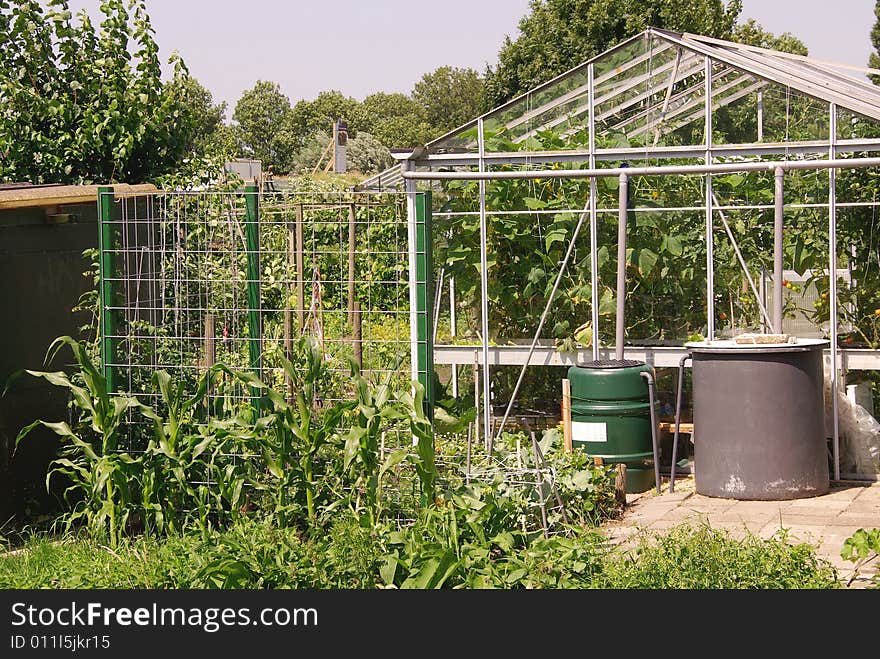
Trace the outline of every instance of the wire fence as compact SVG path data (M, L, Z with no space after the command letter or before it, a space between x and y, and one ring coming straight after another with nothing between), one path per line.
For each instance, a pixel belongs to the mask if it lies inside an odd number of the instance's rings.
M389 375L396 385L410 381L410 308L406 195L396 193L301 192L296 193L178 192L106 195L101 244L104 365L115 392L136 396L146 403L160 406L159 394L150 383L154 373L165 369L185 394L193 394L200 377L215 364L256 373L265 384L292 398L294 383L284 374L281 357L297 362L296 342L306 335L315 338L323 354L323 376L312 402L316 408L355 397L351 363L356 363L367 380L378 381ZM252 401L253 391L229 374L218 374L208 390L206 416L228 415Z

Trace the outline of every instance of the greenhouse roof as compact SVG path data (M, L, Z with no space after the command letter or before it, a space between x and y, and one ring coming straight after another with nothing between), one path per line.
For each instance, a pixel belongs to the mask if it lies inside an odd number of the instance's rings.
M834 124L876 122L872 136L880 137L880 88L866 79L847 74L845 70L867 73L877 71L691 34L650 28L586 62L428 143L423 152L410 158L420 165L468 165L481 154L529 154L530 160L585 160L588 155L620 153L636 150L648 155L689 156L701 149L733 144L742 152L773 153L799 145L803 152L827 152ZM400 185L402 181L398 165L361 183L361 187ZM856 136L847 125L833 136L835 144ZM706 96L711 96L711 113L707 112Z

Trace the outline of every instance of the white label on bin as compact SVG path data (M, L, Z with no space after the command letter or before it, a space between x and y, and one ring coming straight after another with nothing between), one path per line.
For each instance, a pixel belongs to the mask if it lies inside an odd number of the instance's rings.
M607 423L586 422L572 421L572 440L578 442L607 442Z

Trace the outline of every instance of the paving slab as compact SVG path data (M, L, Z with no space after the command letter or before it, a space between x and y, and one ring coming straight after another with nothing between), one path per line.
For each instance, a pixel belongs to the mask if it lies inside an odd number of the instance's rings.
M857 500L862 501L880 501L880 483L876 483L870 487L864 488L860 494L858 495Z
M871 515L875 515L880 521L880 500L876 501L863 501L860 499L856 499L848 504L846 508L841 512L852 513L857 513Z
M797 514L801 514L801 511L814 511L818 514L841 512L854 503L852 499L833 499L811 498L792 502L785 510L793 512L798 510Z
M832 486L828 494L818 497L824 500L841 500L850 501L858 497L866 489L866 486Z
M875 528L880 527L880 520L877 515L854 512L843 512L831 519L828 524L835 526L844 525L850 525L859 526L865 528Z
M852 579L851 587L864 587L870 583L868 576L875 571L870 565L853 579L853 563L840 558L843 543L859 528L880 528L880 482L869 484L834 484L827 495L784 501L745 501L708 497L694 493L693 476L677 480L675 494L668 493L666 483L660 496L654 491L627 497L629 505L620 519L609 523L613 528L607 530L616 537L631 542L646 534L661 533L685 523L707 524L713 528L726 530L736 537L742 538L751 533L763 538L769 538L781 533L791 542L808 542L816 547L817 555L835 565L844 584Z

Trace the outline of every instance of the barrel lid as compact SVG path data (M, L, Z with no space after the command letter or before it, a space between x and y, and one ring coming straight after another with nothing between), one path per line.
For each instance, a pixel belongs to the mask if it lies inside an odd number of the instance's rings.
M627 368L646 365L644 362L633 360L619 360L601 359L582 363L578 363L576 367L588 369L614 369Z
M741 344L731 340L723 340L692 342L685 343L685 347L691 352L700 353L718 353L741 354L796 352L805 352L813 350L820 350L829 346L831 342L823 339L805 338L798 338L796 343Z

